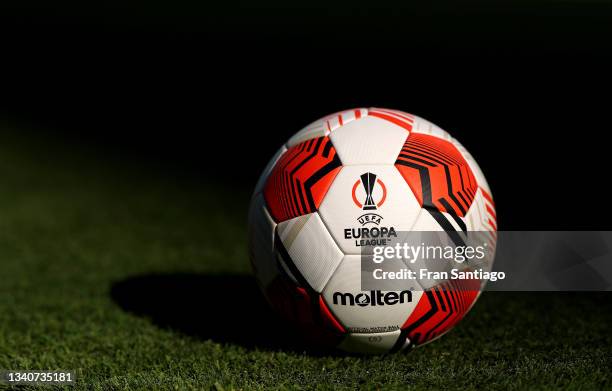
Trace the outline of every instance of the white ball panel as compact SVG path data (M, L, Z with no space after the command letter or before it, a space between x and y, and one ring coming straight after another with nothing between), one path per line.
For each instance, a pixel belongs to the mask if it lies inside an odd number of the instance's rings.
M348 352L372 354L380 354L388 352L395 344L400 335L400 330L395 330L397 331L383 333L367 334L354 333L347 335L338 347L343 350Z
M248 234L250 255L255 271L256 276L263 286L267 286L278 273L274 249L274 231L276 224L267 211L265 207L265 202L262 194L257 194L251 201L248 218Z
M354 305L350 305L351 297L343 295L352 295L353 300L359 300L358 295L366 295L371 298L371 291L361 292L361 256L355 255L346 255L322 292L327 305L349 332L355 332L364 333L398 329L401 327L416 306L422 294L422 290L416 282L407 280L405 282L406 290L412 290L411 301L407 299L406 294L403 295L403 303L398 302L388 305L369 305L360 306L354 301ZM388 292L380 292L384 295Z
M358 109L348 110L334 113L319 119L308 125L301 130L289 139L286 146L291 147L302 142L313 138L325 136L336 129L357 119L367 116L367 109L359 108Z
M344 256L328 232L319 215L315 212L279 223L277 228L279 236L293 262L302 275L313 289L320 293Z
M302 142L310 139L324 136L329 135L330 131L326 124L325 120L321 119L314 122L310 124L301 130L290 138L287 143L287 147L291 148L292 147Z
M413 127L412 131L416 133L428 134L442 139L450 141L452 138L449 133L442 129L440 127L425 119L414 115L414 120Z
M362 248L357 246L355 238L345 238L345 229L375 228L388 228L392 227L397 231L407 231L412 227L419 213L421 208L412 191L397 169L391 165L354 165L343 167L338 173L319 208L319 212L323 221L340 247L344 254L360 254ZM386 197L383 204L375 209L367 211L355 204L352 196L354 187L363 173L373 173L384 185L386 189ZM368 223L364 224L358 219L367 214L376 214L382 218L378 223ZM376 183L372 195L375 201L380 201L384 193L380 184ZM364 187L360 182L356 187L355 193L362 204L366 196Z
M330 137L343 165L378 164L394 164L404 143L408 136L407 130L389 121L375 117L369 116L356 121L351 122L335 130L331 133Z
M480 187L477 191L472 204L466 214L465 219L469 231L489 231L493 229L488 220L492 217L487 210L487 205L494 210L493 206L485 198L482 193Z

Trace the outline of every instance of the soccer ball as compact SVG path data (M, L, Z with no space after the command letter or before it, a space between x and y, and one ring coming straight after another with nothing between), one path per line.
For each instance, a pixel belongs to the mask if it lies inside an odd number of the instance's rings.
M249 244L251 263L257 280L271 306L284 317L299 327L310 340L350 352L375 353L393 352L427 343L446 333L470 310L483 288L485 281L477 279L419 279L412 281L410 289L398 291L371 290L361 292L361 245L390 237L391 231L444 231L457 235L475 231L486 233L489 246L494 250L496 239L496 216L490 189L478 165L464 147L441 128L417 116L400 111L378 108L360 108L339 112L319 119L298 132L282 146L268 164L256 185L249 210Z

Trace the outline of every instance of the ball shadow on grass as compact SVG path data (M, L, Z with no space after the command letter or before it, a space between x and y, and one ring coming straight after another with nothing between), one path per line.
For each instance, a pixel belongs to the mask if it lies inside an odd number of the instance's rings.
M280 319L271 309L260 291L254 278L247 275L210 275L186 274L154 274L134 276L112 284L110 293L112 300L124 310L133 314L147 318L158 327L171 329L202 340L212 340L216 342L237 344L247 348L255 348L267 350L282 350L307 353L314 355L327 355L335 353L308 346L292 327Z

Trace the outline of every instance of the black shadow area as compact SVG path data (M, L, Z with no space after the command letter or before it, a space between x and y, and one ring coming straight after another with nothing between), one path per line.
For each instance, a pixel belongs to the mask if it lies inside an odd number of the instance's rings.
M196 338L223 343L233 343L249 348L257 348L269 350L286 350L316 352L309 348L292 327L278 317L270 308L253 277L245 275L160 274L151 274L131 277L115 283L111 286L111 298L125 311L148 318L157 326L174 330Z

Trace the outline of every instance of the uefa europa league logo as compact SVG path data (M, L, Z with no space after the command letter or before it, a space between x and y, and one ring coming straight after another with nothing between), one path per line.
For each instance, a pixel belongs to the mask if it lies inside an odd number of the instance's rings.
M375 210L383 204L386 199L387 193L386 187L380 179L376 179L378 175L368 172L361 175L359 180L354 183L352 190L352 197L355 204L356 205L363 210ZM356 192L360 184L362 185L365 192L365 199L362 204L358 198ZM376 202L373 196L376 185L380 186L382 193L379 200Z

